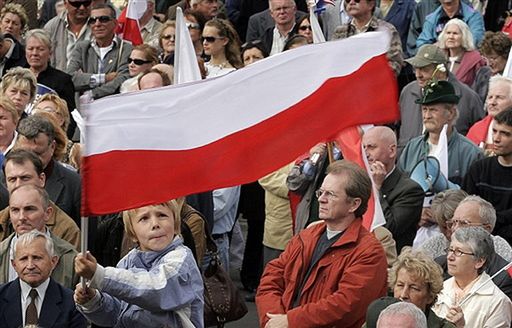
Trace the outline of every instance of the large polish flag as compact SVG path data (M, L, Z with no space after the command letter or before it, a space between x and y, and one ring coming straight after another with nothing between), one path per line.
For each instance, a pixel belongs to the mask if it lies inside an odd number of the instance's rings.
M127 6L121 13L118 19L118 24L116 32L122 40L130 42L134 46L142 44L143 42L142 36L140 31L139 20L142 16L146 10L147 6L147 0L129 0Z
M139 207L198 192L251 182L289 163L319 141L331 138L346 127L368 123L378 124L396 120L398 113L396 80L385 56L390 40L386 33L372 32L348 39L301 47L292 51L281 53L221 77L197 82L107 97L95 101L85 107L87 135L83 164L83 193L82 210L84 215L109 213Z

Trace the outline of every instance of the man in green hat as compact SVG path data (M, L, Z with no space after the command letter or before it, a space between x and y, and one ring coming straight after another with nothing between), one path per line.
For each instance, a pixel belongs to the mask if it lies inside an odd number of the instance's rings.
M461 185L463 179L470 166L474 161L483 157L481 150L469 140L458 132L454 125L459 115L457 107L460 98L455 92L453 85L447 81L440 81L432 80L425 84L421 98L417 98L415 102L421 106L422 119L424 128L424 134L410 140L404 149L400 157L398 165L401 170L410 174L418 162L422 161L428 156L433 156L438 148L443 146L439 144L442 130L445 124L447 125L447 132L448 174L447 179L454 184ZM436 223L431 214L429 204L425 203L422 213L419 225L423 228L428 230L430 226ZM416 244L421 244L422 240L418 239L419 233L414 242Z
M410 173L416 164L430 155L433 155L438 145L443 126L447 123L448 153L448 179L455 184L460 185L464 176L468 170L470 166L475 160L483 157L481 151L468 139L458 133L454 125L459 115L457 107L460 98L455 92L453 85L447 81L438 81L432 80L425 85L422 96L414 101L421 106L423 123L424 127L424 134L409 141L407 144L400 157L399 166L404 172Z
M444 51L435 45L428 44L422 46L414 57L408 59L405 61L412 65L415 72L416 80L405 86L400 95L400 107L401 121L398 144L398 153L400 155L408 141L422 134L423 129L421 113L421 105L415 102L416 99L422 97L425 84L433 79L438 81L442 80L450 82L455 90L455 93L460 96L460 100L458 104L459 113L459 117L456 121L455 125L460 134L465 135L471 126L486 115L483 109L483 104L478 95L466 85L458 81L456 77L448 70L446 65L448 59Z

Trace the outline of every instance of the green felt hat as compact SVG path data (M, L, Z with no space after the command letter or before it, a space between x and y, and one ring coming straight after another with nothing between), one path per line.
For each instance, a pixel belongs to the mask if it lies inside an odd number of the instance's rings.
M453 86L450 82L446 81L433 81L428 83L423 89L423 96L415 101L418 104L428 104L445 103L458 104L460 97L456 94Z

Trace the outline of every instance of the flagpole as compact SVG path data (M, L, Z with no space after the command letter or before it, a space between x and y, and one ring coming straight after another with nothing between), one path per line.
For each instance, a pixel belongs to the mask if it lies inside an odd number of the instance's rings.
M85 258L86 256L88 245L88 217L81 216L81 248L82 254ZM87 288L86 283L86 279L82 276L80 280L81 280L82 288L85 289Z
M182 10L180 7L177 7L176 20L175 38L175 42L174 61L174 80L173 84L178 84L182 81L179 81L179 67L181 58L181 51L177 51L181 46L181 34L182 32L181 25L183 17Z
M327 142L327 150L329 163L333 163L334 162L333 147L333 142Z
M490 277L482 284L463 299L458 305L460 308L469 298L470 300L471 296L475 295L477 291L487 284L504 271L508 269L512 266L512 262L509 263L503 267Z

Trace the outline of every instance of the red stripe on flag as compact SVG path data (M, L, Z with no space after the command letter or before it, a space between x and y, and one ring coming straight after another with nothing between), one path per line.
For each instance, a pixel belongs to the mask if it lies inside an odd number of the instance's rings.
M289 163L319 141L335 135L346 127L368 123L380 124L395 121L399 115L397 103L398 95L394 74L389 67L386 55L382 54L368 61L358 70L347 76L327 80L318 90L298 103L276 115L247 129L232 134L207 145L194 149L178 151L164 151L142 150L115 151L84 157L82 166L83 182L82 211L84 215L105 214L161 202L184 195L253 181ZM226 125L232 120L237 118L226 118Z

